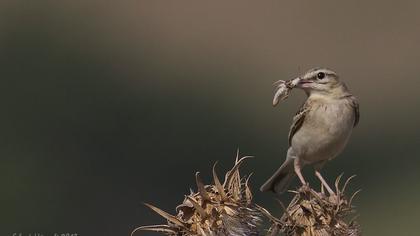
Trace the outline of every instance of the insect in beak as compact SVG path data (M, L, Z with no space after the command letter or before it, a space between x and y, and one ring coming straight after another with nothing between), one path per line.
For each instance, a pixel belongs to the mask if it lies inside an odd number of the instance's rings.
M275 87L276 85L276 91L273 100L273 106L276 106L279 102L280 101L284 100L288 97L291 90L299 84L300 78L294 78L296 79L286 81L282 80L280 80L274 83Z

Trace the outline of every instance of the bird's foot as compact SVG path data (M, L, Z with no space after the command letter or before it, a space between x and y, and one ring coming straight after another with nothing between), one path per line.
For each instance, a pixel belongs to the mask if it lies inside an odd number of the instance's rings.
M311 191L311 189L308 182L305 183L304 182L300 188L299 187L299 192L301 192L306 193Z
M335 194L331 194L328 196L328 200L331 202L339 202L339 196L338 195L334 193Z

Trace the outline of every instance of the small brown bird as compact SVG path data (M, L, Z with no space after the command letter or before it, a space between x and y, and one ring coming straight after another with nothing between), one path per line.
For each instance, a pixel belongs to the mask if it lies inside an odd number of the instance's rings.
M281 193L287 190L288 186L296 174L303 185L307 184L301 172L304 165L310 164L314 166L315 174L330 194L334 195L333 190L329 186L320 173L321 169L326 162L334 158L343 150L347 143L352 132L353 127L357 125L359 120L359 106L357 100L349 91L346 85L340 81L338 75L331 70L323 68L316 68L308 71L302 77L292 80L295 86L305 91L308 97L306 101L302 106L293 119L293 123L290 129L289 136L289 147L286 159L277 171L265 183L260 189L262 191L272 191L276 193ZM275 97L274 101L279 101Z

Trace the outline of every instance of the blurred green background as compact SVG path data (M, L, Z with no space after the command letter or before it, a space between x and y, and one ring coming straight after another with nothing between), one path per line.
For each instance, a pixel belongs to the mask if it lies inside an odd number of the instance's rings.
M256 201L280 215L281 211L272 194L258 192L258 188L284 160L287 147L287 134L292 117L306 96L300 91L294 91L290 98L274 109L271 105L273 91L272 82L281 79L290 79L313 66L324 66L335 69L359 99L361 106L361 120L343 154L323 169L331 183L341 171L347 176L358 174L350 190L363 189L356 201L364 235L418 235L420 159L419 63L420 59L420 1L206 1L128 1L46 1L1 0L0 5L0 111L0 234L39 232L45 235L68 232L83 235L128 235L135 226L165 222L141 203L152 203L172 213L194 184L194 173L199 170L206 181L210 181L211 166L218 159L220 175L232 165L238 147L243 155L256 156L243 167L243 173L254 172L252 180ZM310 177L313 173L308 167L305 174ZM312 177L312 185L319 185Z

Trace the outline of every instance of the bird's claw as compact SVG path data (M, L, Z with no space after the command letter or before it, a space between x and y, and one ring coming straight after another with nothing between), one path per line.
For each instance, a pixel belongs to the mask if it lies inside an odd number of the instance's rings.
M303 184L302 185L299 189L299 191L305 193L310 192L311 189L308 182L307 182Z

